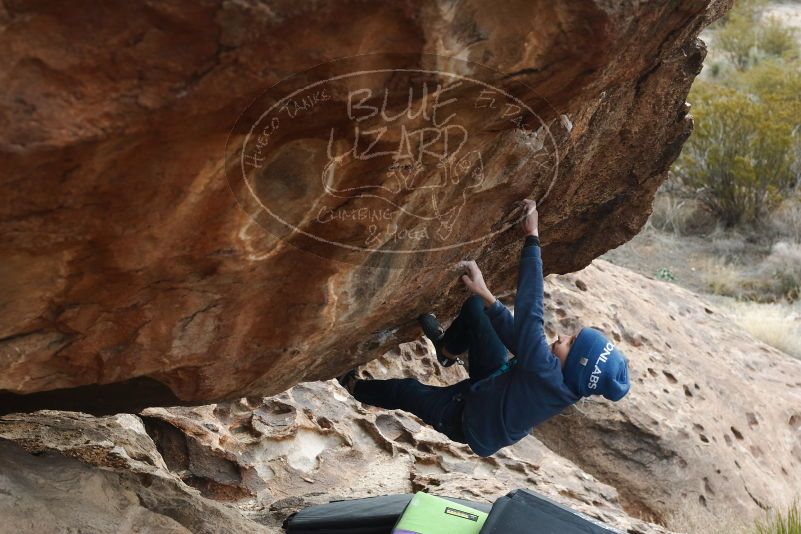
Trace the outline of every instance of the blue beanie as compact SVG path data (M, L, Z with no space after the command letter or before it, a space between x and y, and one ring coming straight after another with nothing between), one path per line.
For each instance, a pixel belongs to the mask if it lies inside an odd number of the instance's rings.
M581 397L599 394L612 401L620 400L628 393L630 386L628 375L627 362L622 353L600 331L585 326L579 333L572 345L567 357L563 372L567 386L575 393Z

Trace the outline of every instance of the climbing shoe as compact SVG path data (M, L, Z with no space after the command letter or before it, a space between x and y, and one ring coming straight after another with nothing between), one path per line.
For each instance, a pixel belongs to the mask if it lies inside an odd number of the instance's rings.
M418 320L426 337L430 339L434 345L438 362L444 367L448 367L456 363L463 363L459 358L450 359L442 352L442 340L444 336L444 331L435 315L431 313L426 313L419 316Z
M356 383L359 381L356 369L354 368L339 376L337 380L342 387L345 388L352 396Z

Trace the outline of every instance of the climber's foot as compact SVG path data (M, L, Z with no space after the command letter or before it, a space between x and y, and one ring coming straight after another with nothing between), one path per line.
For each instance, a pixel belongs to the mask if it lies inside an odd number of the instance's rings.
M337 380L343 388L345 388L353 396L354 389L359 379L358 378L356 369L354 368L339 376Z
M430 339L434 345L438 362L444 367L448 367L456 363L461 363L461 360L457 357L449 354L445 349L442 342L444 335L444 331L435 315L431 313L426 313L419 316L418 320L426 337Z

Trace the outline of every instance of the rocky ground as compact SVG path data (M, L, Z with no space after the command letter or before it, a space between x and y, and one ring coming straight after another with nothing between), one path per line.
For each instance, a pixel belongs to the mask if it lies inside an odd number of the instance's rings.
M627 532L665 532L679 514L690 531L708 532L708 526L735 518L746 522L768 506L783 506L801 491L801 363L755 340L734 325L716 305L673 284L652 280L598 259L590 267L575 274L547 278L547 331L571 331L580 324L594 325L607 332L630 359L633 384L631 394L618 404L589 399L538 429L533 435L485 460L471 454L467 446L453 444L409 414L360 406L334 381L301 383L279 396L190 408L150 408L139 414L100 418L74 413L44 412L0 418L4 468L0 472L0 514L20 532L36 517L38 532L57 532L67 524L91 525L99 532L113 532L113 524L141 525L152 530L174 532L275 531L288 514L308 504L343 498L421 490L488 502L517 486L534 489ZM364 377L417 376L430 384L449 383L463 376L463 368L439 369L423 340L401 345L360 369ZM99 496L112 506L98 507Z
M732 233L728 235L722 232L718 235L679 235L646 227L629 242L606 253L601 258L651 278L659 278L660 274L665 279L699 294L709 293L714 266L726 261L735 261L740 265L755 266L770 252L770 243L748 241L744 236ZM705 298L717 299L715 295L705 295Z
M554 320L570 329L579 317L584 323L593 324L610 334L630 359L633 380L632 393L618 404L585 400L575 410L540 427L535 434L553 450L575 461L586 471L617 488L627 509L633 514L667 523L676 512L696 517L698 526L730 516L746 521L766 507L787 505L801 490L797 474L801 468L801 454L799 401L801 397L801 362L749 336L723 310L705 298L670 283L647 278L603 261L595 261L590 267L574 275L554 277L549 281L549 305Z

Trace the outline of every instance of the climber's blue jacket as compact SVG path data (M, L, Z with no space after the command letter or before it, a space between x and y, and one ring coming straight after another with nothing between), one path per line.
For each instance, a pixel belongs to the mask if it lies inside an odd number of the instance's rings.
M543 310L544 287L543 272L539 240L529 235L523 247L520 263L514 315L497 299L491 307L485 309L496 332L509 351L516 356L517 362L507 371L472 384L464 396L463 430L469 446L479 456L486 457L526 436L534 426L557 414L580 399L566 386L559 360L551 351L545 337Z

